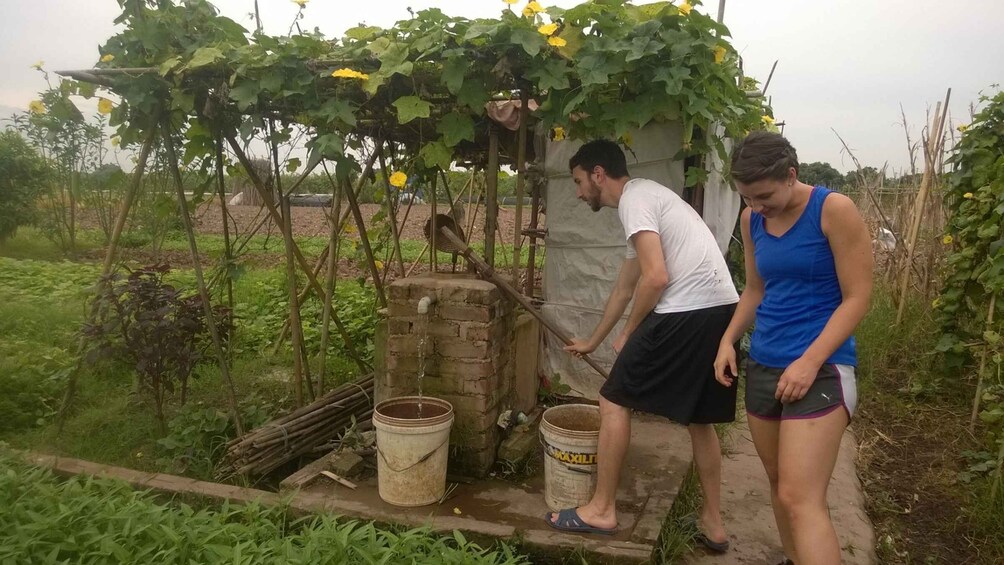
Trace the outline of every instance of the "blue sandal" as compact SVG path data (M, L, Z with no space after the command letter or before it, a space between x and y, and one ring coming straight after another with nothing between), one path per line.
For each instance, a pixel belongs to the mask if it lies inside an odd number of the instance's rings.
M579 516L576 508L569 508L559 511L555 521L551 520L551 512L545 514L545 520L551 527L561 531L577 533L612 535L616 532L615 528L604 529L592 526L584 522Z

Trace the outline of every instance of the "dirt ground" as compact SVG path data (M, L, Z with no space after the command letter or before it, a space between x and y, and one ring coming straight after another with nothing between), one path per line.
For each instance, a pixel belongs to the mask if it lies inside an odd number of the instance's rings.
M328 237L327 208L311 207L292 207L294 234L298 236ZM404 203L398 211L398 224L403 226L401 233L401 240L424 240L424 227L431 214L432 205L426 204L416 204L409 207ZM222 234L222 218L217 203L204 204L196 213L196 228L200 233ZM475 241L483 240L485 215L483 205L462 206L458 205L458 209L463 208L463 230L467 230L474 215L474 227L468 239ZM228 211L233 218L239 233L248 231L262 212L255 206L228 206ZM499 209L497 242L511 244L515 223L515 207L503 207ZM361 213L368 228L372 218L384 206L376 204L360 204ZM530 226L530 209L527 205L523 210L522 224L524 229ZM269 219L261 233L281 233ZM444 204L438 204L436 213L449 213L449 207ZM544 214L540 215L539 227L544 228ZM348 210L348 204L343 202L342 211Z

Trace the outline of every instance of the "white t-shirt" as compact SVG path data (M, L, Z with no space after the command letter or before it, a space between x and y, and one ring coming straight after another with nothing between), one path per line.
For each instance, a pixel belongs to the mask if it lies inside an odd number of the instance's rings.
M696 211L672 190L652 180L637 178L626 183L617 209L627 237L627 259L636 258L637 254L632 236L642 231L656 232L660 236L669 282L653 311L659 313L682 312L735 303L739 298L734 286L724 258L710 230Z

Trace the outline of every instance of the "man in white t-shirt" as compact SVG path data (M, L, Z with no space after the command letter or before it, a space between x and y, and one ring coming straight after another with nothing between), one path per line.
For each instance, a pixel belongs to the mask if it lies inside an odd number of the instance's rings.
M625 231L627 254L598 326L588 340L577 340L565 349L576 355L593 352L621 319L632 297L635 305L612 347L619 354L600 392L601 429L599 438L597 487L590 502L583 507L547 514L548 524L562 530L589 533L613 533L617 527L616 489L629 442L631 409L653 413L687 426L705 502L699 520L699 541L714 552L725 553L730 545L720 514L721 449L713 424L734 421L737 392L716 382L713 365L721 338L731 319L738 297L725 261L710 230L693 208L669 188L650 180L629 178L624 152L612 141L597 140L584 144L569 162L579 197L597 211L604 207L617 208Z

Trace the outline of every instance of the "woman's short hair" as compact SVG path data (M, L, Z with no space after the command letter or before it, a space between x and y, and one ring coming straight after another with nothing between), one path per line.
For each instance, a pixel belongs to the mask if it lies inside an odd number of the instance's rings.
M787 139L777 133L759 130L749 134L733 148L731 158L731 175L733 179L744 184L748 184L766 179L779 180L786 180L790 168L794 168L797 174L799 163L796 151Z

